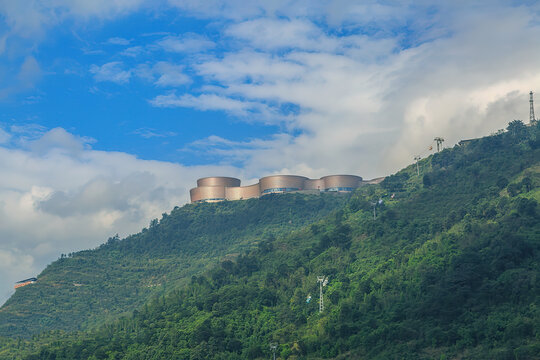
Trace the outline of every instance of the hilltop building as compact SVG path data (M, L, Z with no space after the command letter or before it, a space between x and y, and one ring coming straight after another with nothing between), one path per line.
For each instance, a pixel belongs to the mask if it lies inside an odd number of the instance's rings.
M329 192L351 192L364 184L380 182L383 178L368 181L364 181L361 177L353 175L332 175L323 177L319 179L310 179L306 177L293 175L275 175L261 178L258 183L247 186L241 186L241 182L239 179L230 177L206 177L197 180L197 187L190 190L191 203L204 202L215 202L227 200L238 200L256 198L266 195L275 193L298 192L312 193Z
M26 285L33 284L37 281L37 278L34 277L26 279L16 282L14 287L15 289L26 286Z

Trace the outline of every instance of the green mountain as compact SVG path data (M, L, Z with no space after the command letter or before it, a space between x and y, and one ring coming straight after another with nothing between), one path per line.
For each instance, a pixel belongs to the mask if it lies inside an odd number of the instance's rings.
M75 332L48 332L34 337L31 341L2 339L0 357L15 359L264 359L271 357L269 344L275 344L277 358L287 359L540 359L540 155L540 128L513 121L506 131L444 150L420 162L420 176L413 165L388 178L380 184L361 188L338 210L319 220L262 240L254 247L246 247L240 256L219 261L172 291L151 300L129 315L90 330ZM319 288L317 276L328 275L329 283L324 288L324 311L319 313ZM270 204L289 197L285 195L253 201ZM206 205L217 212L232 205L221 203ZM278 206L273 210L280 214L289 210Z
M346 196L293 196L223 203L218 206L210 204L187 205L173 210L170 214L163 214L161 221L153 220L148 229L122 240L114 237L98 248L79 252L62 257L47 267L38 277L37 283L16 290L15 294L0 308L0 336L19 336L28 337L46 330L76 330L91 327L130 313L155 297L190 281L191 277L227 258L233 259L239 254L255 246L258 242L288 233L325 216L334 209L344 204Z

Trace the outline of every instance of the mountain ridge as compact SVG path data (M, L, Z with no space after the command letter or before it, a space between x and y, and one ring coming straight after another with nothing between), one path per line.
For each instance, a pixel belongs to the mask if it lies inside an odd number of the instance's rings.
M379 359L538 359L540 352L540 220L538 205L540 198L540 127L511 122L507 131L444 150L420 162L421 174L416 175L416 165L410 165L379 184L361 188L342 206L326 216L278 235L265 238L254 247L245 249L237 258L223 259L166 295L158 296L131 315L88 331L42 333L31 342L3 339L5 349L0 356L24 359L186 359L263 359L270 355L269 344L276 344L280 359L362 358ZM318 313L318 278L321 274L331 279L324 291L325 312ZM305 301L310 294L314 301ZM268 198L272 202L282 198Z

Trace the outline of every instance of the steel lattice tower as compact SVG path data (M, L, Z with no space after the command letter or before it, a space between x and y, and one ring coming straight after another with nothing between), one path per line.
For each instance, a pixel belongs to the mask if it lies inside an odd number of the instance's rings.
M327 279L326 276L319 276L318 275L317 280L320 285L320 292L319 309L319 313L322 313L324 309L323 296L323 287L327 285L328 281L328 277Z
M534 112L533 91L530 91L530 123L534 123L536 120Z
M434 138L434 140L437 144L437 151L438 153L441 149L442 151L442 144L444 141L445 140L441 137L438 137Z

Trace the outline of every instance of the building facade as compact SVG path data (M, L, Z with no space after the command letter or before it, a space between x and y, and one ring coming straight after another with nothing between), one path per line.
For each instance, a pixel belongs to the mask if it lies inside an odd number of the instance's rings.
M274 175L261 178L258 183L247 186L242 186L239 179L228 177L210 177L202 178L197 180L197 187L190 190L191 203L204 202L215 202L229 200L238 200L256 198L270 194L302 191L309 192L350 192L366 183L359 176L351 175L332 175L323 177L319 179L310 179L306 177L293 175Z

